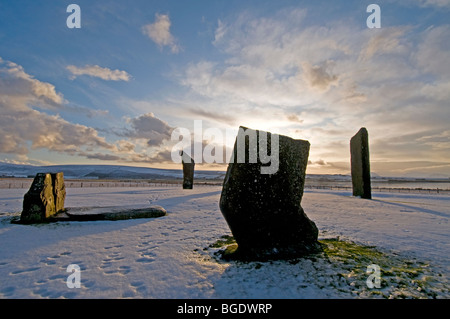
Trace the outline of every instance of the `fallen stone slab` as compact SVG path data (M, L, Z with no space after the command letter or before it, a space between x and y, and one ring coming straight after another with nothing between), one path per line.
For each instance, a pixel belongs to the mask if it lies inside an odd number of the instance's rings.
M143 218L152 218L161 217L167 215L166 210L161 206L139 207L141 208L131 207L118 206L114 207L83 207L69 208L53 217L52 219L59 221L85 221L108 220L121 220Z
M57 214L45 219L45 223L64 221L98 221L107 220L112 221L145 218L155 218L165 216L167 215L167 211L163 207L155 205L148 207L139 207L135 206L120 206L98 207L78 207L66 208ZM20 224L32 224L29 222L24 222L19 219L14 219L10 222ZM38 222L42 224L42 221Z

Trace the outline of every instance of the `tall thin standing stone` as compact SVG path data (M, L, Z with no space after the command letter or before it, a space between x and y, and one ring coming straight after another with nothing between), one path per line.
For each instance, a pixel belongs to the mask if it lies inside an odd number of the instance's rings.
M64 205L65 201L66 193L64 181L64 176L63 172L60 172L56 173L51 173L52 180L53 190L55 205L55 209L56 213L64 209Z
M363 127L352 137L350 142L351 162L351 168L353 192L353 196L360 196L361 198L370 199L372 198L371 193L371 186L370 163L369 150L368 133L367 129Z
M180 153L182 159L183 169L183 189L191 189L193 188L194 178L194 171L195 163L193 159L184 152L182 150Z

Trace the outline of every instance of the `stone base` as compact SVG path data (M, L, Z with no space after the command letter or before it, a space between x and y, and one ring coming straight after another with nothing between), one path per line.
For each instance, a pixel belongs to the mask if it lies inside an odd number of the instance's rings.
M246 251L242 249L241 250L237 244L229 245L222 253L222 259L229 261L233 260L236 261L257 261L280 260L286 260L304 257L308 255L321 252L323 248L321 243L317 242L316 243L307 245L303 245L296 247L291 246L289 249L284 248L282 249L274 249L267 251Z
M183 185L183 189L193 189L193 183L188 182L184 182Z

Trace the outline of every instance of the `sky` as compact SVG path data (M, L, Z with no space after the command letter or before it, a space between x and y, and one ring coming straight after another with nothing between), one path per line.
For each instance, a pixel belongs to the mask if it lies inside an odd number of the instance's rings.
M38 165L61 164L102 164L140 166L160 168L179 168L180 164L172 162L171 153L179 141L171 135L183 128L194 134L194 126L201 124L201 133L191 137L193 143L223 153L232 148L239 126L263 130L309 141L311 145L307 174L350 174L350 139L362 126L368 129L372 172L384 176L450 177L450 0L361 1L235 0L144 1L78 0L12 1L0 0L0 161ZM366 21L372 13L366 10L370 3L379 4L381 28L369 28ZM69 4L77 4L80 9L80 28L69 28L67 21L74 22ZM196 169L226 170L227 163L197 163ZM216 135L207 134L209 128L221 133Z

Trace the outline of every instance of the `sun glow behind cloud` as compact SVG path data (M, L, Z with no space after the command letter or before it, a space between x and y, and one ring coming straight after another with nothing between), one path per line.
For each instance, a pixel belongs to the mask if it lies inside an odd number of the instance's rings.
M444 160L450 151L446 145L439 149L421 140L420 135L429 133L433 136L448 126L445 119L438 120L439 114L447 113L446 103L442 99L450 74L446 69L449 61L449 50L441 45L448 37L448 26L431 27L421 31L417 42L409 36L410 27L386 27L380 30L357 29L354 25L337 22L328 27L320 26L298 26L286 16L284 20L273 18L250 18L247 13L228 24L220 20L216 33L215 45L229 55L225 63L219 64L204 60L188 67L183 83L202 96L206 96L213 100L226 96L231 110L242 122L261 127L281 128L281 133L305 138L312 142L311 156L314 162L334 170L332 163L348 160L348 139L362 126L368 127L371 135L373 161L409 161L414 158ZM286 117L280 114L287 114L287 120L296 119L295 123L274 123ZM251 108L252 115L238 117ZM302 11L291 14L296 17L304 15ZM424 105L428 105L425 116L420 116L424 111ZM404 143L399 150L397 139ZM433 94L422 94L429 89ZM233 103L246 107L233 107ZM220 110L223 105L215 106Z
M349 10L331 10L343 4L328 3L326 7L294 2L282 6L271 3L273 10L263 10L269 3L246 3L219 13L212 3L196 10L182 6L161 6L140 2L146 10L139 10L117 3L96 2L97 12L89 11L90 3L79 3L84 13L83 28L63 36L78 45L79 52L60 50L56 53L29 49L29 53L18 54L13 40L5 36L5 54L0 61L0 101L4 138L0 145L0 152L9 160L44 162L55 160L69 162L123 163L135 165L165 166L171 164L170 151L175 141L170 141L170 134L177 126L192 129L194 120L202 120L205 128L237 129L240 125L309 140L311 144L309 172L349 173L349 138L362 126L368 127L373 166L379 174L441 174L450 176L448 161L450 150L448 131L450 79L449 42L450 26L447 22L430 25L422 22L422 10L438 17L449 7L446 1L411 1L405 6L416 14L409 24L397 22L395 14L400 14L403 7L388 1L380 6L390 9L381 29L367 29L363 23L367 15L360 4L345 4ZM33 39L42 39L53 27L33 32ZM115 22L99 37L100 23ZM27 32L16 32L15 38L25 37ZM80 44L90 43L94 48L86 49ZM234 139L227 139L226 146L231 147ZM23 45L35 42L23 38Z

